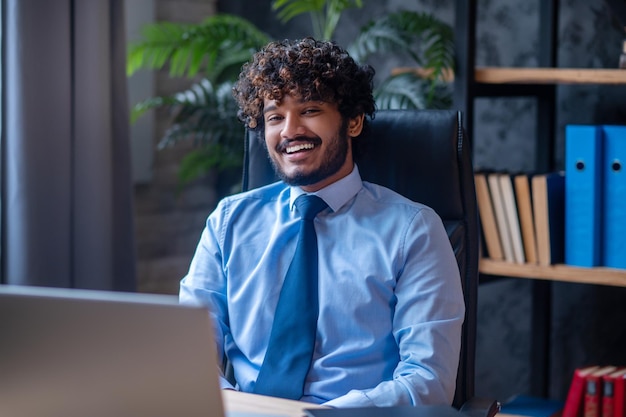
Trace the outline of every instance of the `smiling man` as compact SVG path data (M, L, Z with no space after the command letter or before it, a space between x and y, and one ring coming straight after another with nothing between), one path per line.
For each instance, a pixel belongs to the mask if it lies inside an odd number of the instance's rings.
M457 264L441 220L433 210L381 186L362 181L353 157L359 148L359 136L376 111L372 93L374 69L359 65L337 44L308 39L270 43L243 68L233 93L240 107L239 117L249 129L256 131L281 182L225 198L209 216L188 273L181 282L180 302L206 304L213 318L219 355L230 359L237 382L234 387L224 378L221 387L303 400L336 407L444 404L451 404L454 393L464 309L462 292ZM314 292L289 305L285 297L295 281L290 280L300 249L299 234L302 215L298 198L312 194L320 198L322 210L312 219L317 241L304 253L314 272L300 272ZM312 340L295 335L307 320L312 317ZM304 372L298 377L299 362L292 355L304 360ZM273 364L276 348L280 351L278 368ZM301 344L310 345L304 354L299 349Z
M340 114L336 103L327 102L317 99L305 101L298 96L289 95L279 99L264 98L264 108L265 142L273 165L280 178L290 185L298 185L308 192L314 192L348 175L353 169L351 142L348 138L348 132ZM363 126L364 113L346 121L351 135L357 137Z

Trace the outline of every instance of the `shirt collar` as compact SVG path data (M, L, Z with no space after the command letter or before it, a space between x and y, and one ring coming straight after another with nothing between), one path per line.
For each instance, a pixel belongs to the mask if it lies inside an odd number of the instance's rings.
M333 212L337 211L357 194L362 187L362 180L356 163L351 173L337 181L311 194L316 195L321 198L326 202ZM290 187L290 209L294 211L294 203L297 197L306 193L299 187Z

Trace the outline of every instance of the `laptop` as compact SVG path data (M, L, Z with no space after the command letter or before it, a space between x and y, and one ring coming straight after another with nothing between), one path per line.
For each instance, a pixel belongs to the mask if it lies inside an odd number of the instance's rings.
M19 417L225 417L218 381L217 363L211 321L206 308L180 305L176 296L0 285L0 416Z

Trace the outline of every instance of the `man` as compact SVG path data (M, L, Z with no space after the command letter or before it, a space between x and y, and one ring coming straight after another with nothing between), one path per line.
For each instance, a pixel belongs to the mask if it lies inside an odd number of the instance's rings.
M262 139L281 182L225 198L209 217L187 275L181 281L180 302L200 302L208 306L213 316L219 355L228 357L234 369L238 390L259 393L260 375L269 360L275 314L297 244L300 215L294 205L301 194L316 194L328 205L313 220L317 238L317 300L315 342L305 379L295 398L336 407L436 404L450 404L454 394L464 307L458 268L446 233L439 217L428 207L411 201L386 188L362 181L353 157L361 133L376 111L372 91L374 71L370 66L360 66L338 45L309 38L297 41L273 42L260 51L244 66L233 92L240 107L239 118ZM234 388L223 378L222 388ZM295 307L293 316L301 314Z

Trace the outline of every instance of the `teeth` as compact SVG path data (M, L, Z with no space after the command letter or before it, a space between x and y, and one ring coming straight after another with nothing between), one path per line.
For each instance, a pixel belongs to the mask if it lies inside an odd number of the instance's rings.
M313 144L308 143L306 144L300 144L289 146L286 149L286 153L290 154L291 153L297 152L303 150L309 149L313 149L314 148Z

